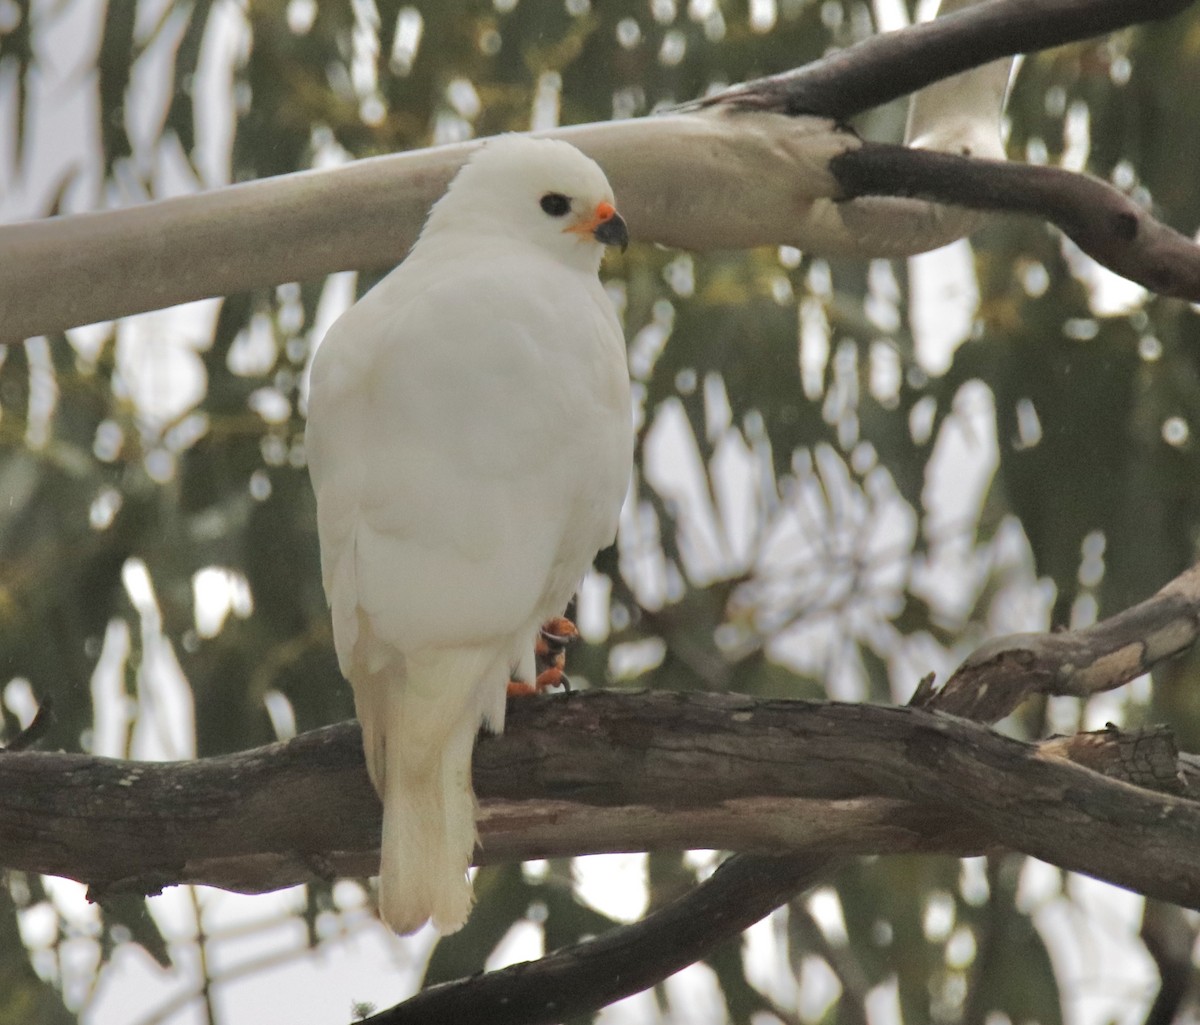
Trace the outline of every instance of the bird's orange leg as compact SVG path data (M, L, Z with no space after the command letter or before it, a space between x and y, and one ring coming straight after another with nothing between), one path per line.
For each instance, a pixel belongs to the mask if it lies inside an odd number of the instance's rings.
M580 635L574 623L564 617L557 617L544 623L535 642L535 653L538 675L533 683L515 680L509 682L507 692L509 697L540 693L547 689L560 686L570 692L570 682L565 673L565 648Z

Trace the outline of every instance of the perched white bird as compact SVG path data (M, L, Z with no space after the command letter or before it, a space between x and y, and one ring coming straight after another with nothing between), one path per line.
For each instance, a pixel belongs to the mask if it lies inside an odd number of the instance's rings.
M473 899L467 872L476 838L470 755L479 727L502 730L509 681L536 681L535 641L542 622L562 613L598 550L612 541L631 472L633 431L623 331L597 275L605 245L629 240L604 174L593 161L565 142L505 135L479 148L436 204L408 258L333 324L313 360L306 448L317 504L323 578L341 670L352 684L368 769L383 804L380 906L383 919L399 933L413 932L429 920L444 934L463 926Z

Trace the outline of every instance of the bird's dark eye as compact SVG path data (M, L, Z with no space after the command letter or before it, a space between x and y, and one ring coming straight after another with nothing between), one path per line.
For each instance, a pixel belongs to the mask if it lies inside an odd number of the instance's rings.
M551 192L544 195L540 201L540 206L545 213L553 217L562 217L570 211L570 200L566 195Z

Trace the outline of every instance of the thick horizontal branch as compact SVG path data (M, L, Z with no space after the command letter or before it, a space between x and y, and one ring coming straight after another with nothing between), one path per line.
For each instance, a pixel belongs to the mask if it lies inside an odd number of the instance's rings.
M738 855L706 883L643 921L527 964L433 989L376 1017L379 1023L455 1021L486 1006L494 1021L550 1022L590 1010L659 981L810 884L835 855L913 850L971 853L1007 847L1190 907L1200 901L1200 804L1176 795L1200 791L1200 763L1176 752L1167 730L1125 734L1111 730L1028 745L928 708L955 705L973 714L1002 715L1033 690L1085 695L1116 686L1193 642L1200 594L1200 569L1194 567L1147 601L1092 628L1048 637L1022 636L984 646L938 694L924 684L916 696L924 708L808 704L711 695L592 693L512 704L506 737L484 739L476 755L476 787L483 799L481 831L489 858L511 858L663 846L706 846L801 853ZM379 811L363 770L358 729L345 723L256 751L194 763L151 765L17 751L0 752L0 865L77 877L92 884L93 893L149 890L185 880L259 890L334 874L366 874L374 870Z
M834 156L829 167L848 199L869 196L909 197L985 210L1027 214L1054 223L1083 250L1104 266L1158 294L1200 302L1200 245L1155 218L1114 187L1097 179L1058 168L982 159L881 144L867 143Z
M11 340L216 295L224 295L294 280L312 280L340 270L398 264L413 243L429 209L478 141L361 160L339 167L280 176L123 209L0 226L0 340ZM605 167L634 239L697 250L770 244L853 245L853 240L826 210L812 217L813 198L833 195L836 187L827 169L828 158L856 140L827 119L797 119L767 114L736 117L715 111L580 126L544 133L576 144ZM931 237L911 240L916 250L950 240Z
M1002 736L966 720L910 708L758 700L728 695L597 692L513 703L506 735L480 741L474 762L483 856L489 861L613 851L703 847L771 853L869 854L935 849L960 854L1006 847L1176 903L1200 906L1200 803L1145 790L1071 763L1055 753ZM255 892L322 876L374 872L379 810L363 770L357 729L343 724L251 752L187 763L145 764L30 751L0 754L0 865L79 878L97 891L150 891L176 882L202 882Z

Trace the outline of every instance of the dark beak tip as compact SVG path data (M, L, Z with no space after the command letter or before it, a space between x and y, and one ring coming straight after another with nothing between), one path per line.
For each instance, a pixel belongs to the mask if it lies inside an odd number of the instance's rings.
M600 224L593 232L595 238L604 245L618 245L623 253L629 246L629 235L627 225L620 214L614 213L612 217Z

